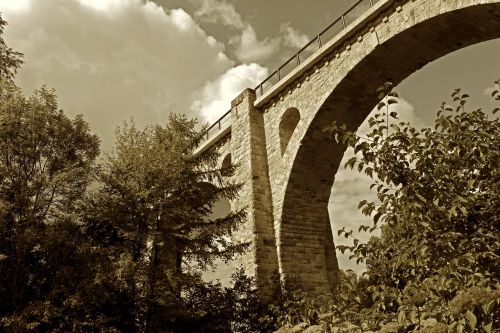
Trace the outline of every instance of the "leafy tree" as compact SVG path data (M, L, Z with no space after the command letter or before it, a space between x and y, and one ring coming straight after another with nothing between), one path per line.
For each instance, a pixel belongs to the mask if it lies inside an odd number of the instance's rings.
M25 97L21 91L13 82L13 77L21 62L22 55L7 47L1 36L6 23L0 18L0 326L2 331L10 332L52 330L51 322L60 321L60 310L64 302L68 300L83 271L84 263L78 238L79 231L74 212L76 204L83 194L89 182L92 165L99 152L99 139L90 133L88 126L80 115L71 120L59 109L54 91L43 87L35 92L31 97Z
M59 109L54 91L43 87L27 98L12 81L23 56L7 47L1 36L6 23L0 19L0 331L5 332L157 332L161 331L198 332L260 332L260 325L252 321L259 316L248 313L260 307L252 281L241 273L234 277L234 288L224 288L219 284L203 283L200 272L219 258L227 260L244 251L247 244L233 244L229 236L244 218L243 211L231 213L224 217L212 220L207 218L216 202L222 198L233 198L240 187L228 181L235 167L217 168L217 153L193 154L204 135L195 129L195 122L180 116L172 116L166 127L152 126L140 131L131 123L117 131L116 149L96 171L94 163L99 153L99 139L90 133L88 125L80 115L71 120ZM93 181L94 192L85 194Z
M74 229L74 214L75 204L82 195L90 181L89 177L93 162L98 154L99 143L97 137L90 134L87 124L80 115L72 120L66 117L62 111L58 110L56 98L53 91L43 88L36 91L32 97L26 98L19 89L10 81L0 80L0 281L0 313L4 316L18 312L37 300L43 299L58 288L61 270L75 258L77 246L58 238L66 234L71 239L68 231ZM65 258L60 257L64 252Z
M338 233L354 240L351 246L342 245L337 247L341 252L350 251L353 259L366 264L367 272L359 279L351 272L341 272L338 294L330 301L312 299L299 291L287 296L274 315L274 321L283 326L280 331L288 332L286 327L294 326L291 331L359 332L367 329L398 333L413 331L452 333L497 331L500 314L499 254L500 250L499 209L500 122L496 114L500 108L487 112L480 110L466 110L468 95L457 89L452 93L453 105L443 103L438 111L434 128L416 129L406 122L392 123L398 120L398 113L390 106L398 103L398 97L389 82L378 90L381 101L375 114L367 120L372 130L366 137L360 137L345 125L334 123L328 130L334 140L353 149L357 155L346 162L346 166L364 172L375 180L369 188L376 191L378 200L374 202L362 201L358 205L362 213L373 218L371 225L360 225L358 231L373 232L380 228L380 236L372 236L367 243L362 243L352 230L341 229ZM500 80L491 94L496 101L500 100Z
M233 167L222 169L216 166L218 156L214 151L199 155L193 154L202 139L203 132L195 130L195 121L188 120L183 116L172 115L166 126L149 126L142 130L137 129L133 123L129 123L118 129L115 151L109 155L102 167L98 177L101 186L86 202L85 232L94 243L104 269L98 272L100 279L116 290L124 291L133 306L135 331L154 332L162 329L179 327L180 321L197 316L185 308L187 289L201 284L200 271L213 263L216 258L229 259L244 250L244 244L233 244L228 237L244 218L243 211L231 213L222 218L211 220L207 217L218 200L222 198L234 198L239 187L229 182L226 176L234 171ZM110 309L120 305L108 298Z
M0 12L0 80L12 80L17 70L22 63L22 54L18 52L13 50L7 46L2 36L4 29L7 24L6 20L3 20Z
M465 110L469 96L457 88L452 95L454 104L443 103L438 112L434 128L417 129L404 122L389 124L389 118L398 120L398 114L388 106L397 103L398 97L389 84L379 89L380 97L387 96L378 106L378 112L368 120L372 131L364 138L358 137L344 125L334 124L331 131L336 140L353 148L358 155L347 161L346 167L355 168L375 179L370 188L377 190L378 202L361 201L359 207L364 215L373 216L373 225L360 225L359 230L372 231L381 227L381 236L364 244L353 237L353 231L339 230L354 240L353 246L339 246L340 251L351 250L358 261L366 261L371 285L370 290L375 302L373 309L381 314L396 314L400 325L416 329L424 327L424 321L430 317L448 325L451 332L483 330L487 332L493 331L494 317L498 318L500 225L498 218L500 214L500 175L498 167L500 163L500 123L496 114L498 108L491 113L480 110ZM495 99L500 100L498 88L492 93ZM476 295L468 298L462 295Z

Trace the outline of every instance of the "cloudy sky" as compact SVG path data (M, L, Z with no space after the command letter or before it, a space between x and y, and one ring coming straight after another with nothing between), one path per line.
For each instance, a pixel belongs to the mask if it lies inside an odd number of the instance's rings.
M170 112L184 113L210 123L229 109L231 100L245 88L256 86L268 73L352 4L354 0L224 0L0 0L0 11L9 24L4 35L9 46L24 53L26 63L18 74L17 82L28 94L43 84L55 88L62 108L70 115L84 114L94 131L101 137L103 150L112 148L114 129L123 121L133 117L138 126L154 123L163 123ZM436 61L411 76L399 86L398 90L405 100L403 104L404 117L420 125L429 125L435 110L454 88L462 87L475 97L477 106L489 107L491 103L486 94L487 90L500 75L500 41L496 40L461 50ZM331 215L335 217L334 228L357 225L362 218L356 210L359 199L369 196L367 189L369 181L353 172L342 172L337 175L330 207ZM345 257L341 257L341 267L351 267Z

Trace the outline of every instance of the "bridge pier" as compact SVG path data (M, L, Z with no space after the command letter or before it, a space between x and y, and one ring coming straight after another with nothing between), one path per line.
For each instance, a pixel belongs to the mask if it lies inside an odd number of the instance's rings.
M296 282L300 287L321 295L330 294L336 285L338 278L338 268L330 223L326 205L320 209L316 206L323 204L324 200L316 200L316 190L330 194L331 183L318 189L312 184L296 187L291 211L278 217L273 210L273 202L270 175L266 137L264 122L264 114L254 108L255 92L248 88L232 102L231 111L232 127L230 144L233 163L239 166L233 180L243 185L238 197L232 204L235 210L244 208L247 213L247 220L241 229L236 232L235 239L251 243L249 251L238 262L244 267L247 274L255 277L261 299L268 300L270 296L272 277L278 271L282 279ZM313 162L309 169L312 174L318 171ZM281 170L273 168L272 175Z
M230 143L232 162L239 166L233 180L237 183L241 183L243 186L238 197L232 204L234 209L245 209L247 214L247 220L243 226L235 235L238 240L251 243L250 250L240 260L247 274L256 278L259 295L262 300L269 300L272 274L278 270L278 265L275 235L273 224L273 212L266 149L266 143L263 114L254 110L255 92L250 89L246 89L231 103L232 134Z
M338 267L327 209L331 188L346 147L333 142L324 132L324 128L334 121L355 130L379 102L375 89L389 80L396 85L426 64L447 54L466 46L500 37L500 0L474 0L452 1L416 0L380 0L370 2L371 6L312 55L264 92L260 84L260 97L256 100L255 90L247 89L232 102L230 117L231 122L223 127L218 122L219 130L197 153L213 148L231 155L233 163L239 165L233 180L243 185L239 196L232 204L234 209L246 208L247 221L234 237L251 243L250 252L240 260L248 274L256 277L261 299L269 299L270 281L274 271L278 271L282 279L298 280L301 286L318 294L330 294L338 282ZM334 221L340 227L343 221Z

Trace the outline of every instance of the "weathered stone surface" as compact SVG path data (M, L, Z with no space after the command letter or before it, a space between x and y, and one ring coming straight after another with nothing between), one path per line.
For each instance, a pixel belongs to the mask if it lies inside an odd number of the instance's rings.
M267 285L273 270L278 269L282 278L297 277L305 287L319 293L329 293L335 284L338 268L327 210L330 191L345 148L327 139L323 129L334 121L345 123L353 130L358 127L377 103L376 87L388 81L397 84L426 64L444 55L472 44L500 37L500 0L381 0L337 38L328 43L309 60L279 82L277 86L256 101L254 92L248 89L233 101L231 113L232 124L229 138L218 149L231 154L233 162L240 165L235 180L245 183L241 195L233 204L234 208L247 207L248 223L238 234L238 238L253 242L249 255L241 260L249 272L256 275L262 295L266 296ZM280 130L281 117L292 107L299 111L300 119L289 137L284 152Z

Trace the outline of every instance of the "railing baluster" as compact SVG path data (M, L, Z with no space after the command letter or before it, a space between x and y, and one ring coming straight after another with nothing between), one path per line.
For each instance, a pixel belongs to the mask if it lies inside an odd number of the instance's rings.
M342 20L344 30L346 28L346 24L345 17L343 14L341 18Z
M321 38L319 34L317 37L318 45L319 50L322 46Z
M297 58L297 68L300 64L300 53L298 53L296 54Z

